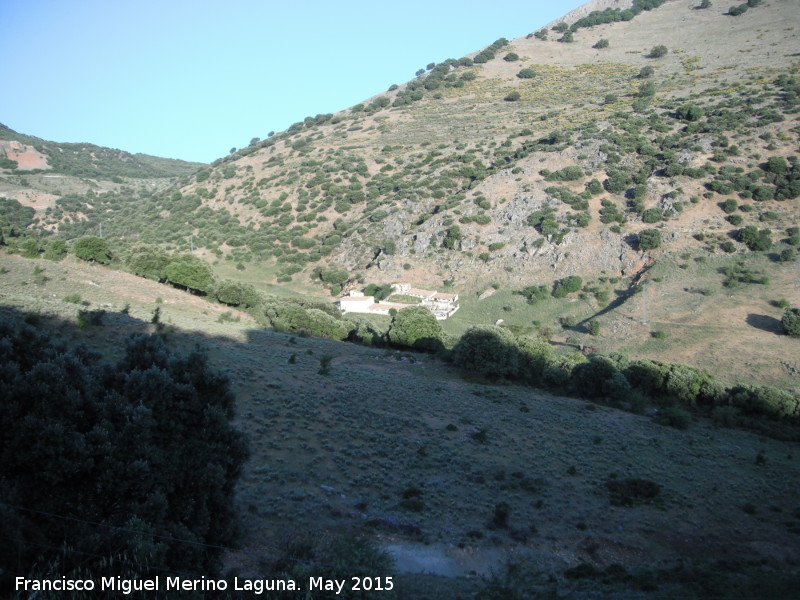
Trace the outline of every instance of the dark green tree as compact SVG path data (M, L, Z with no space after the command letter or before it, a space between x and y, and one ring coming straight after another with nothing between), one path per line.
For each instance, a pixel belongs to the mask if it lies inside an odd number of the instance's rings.
M222 280L215 285L214 290L214 295L219 302L231 306L240 306L246 308L250 308L258 305L261 299L259 293L252 284L228 280Z
M660 231L656 229L647 229L642 231L638 235L638 245L641 250L651 250L660 247L662 239Z
M582 278L578 276L570 276L558 281L554 285L552 296L558 298L564 298L570 293L576 292L580 290L582 286Z
M784 330L786 334L795 337L800 337L800 308L787 308L781 320Z
M129 253L126 259L126 264L131 272L136 275L160 282L166 281L166 268L171 259L170 254L165 250L157 246L136 245Z
M447 231L442 243L443 247L450 249L456 249L460 243L463 236L459 226L457 225L452 225Z
M214 277L210 266L202 260L194 255L184 254L180 254L172 258L165 270L165 274L167 279L171 284L188 289L193 292L207 294L212 290L214 283Z
M400 310L393 318L387 336L391 344L396 346L434 352L443 350L443 331L440 323L426 306L413 306Z
M89 236L81 238L73 245L73 254L78 258L86 261L107 264L111 262L111 253L107 243L103 238Z
M750 225L740 229L737 233L737 239L746 245L751 251L761 251L768 250L772 245L771 230L767 229L758 230L755 226Z
M506 329L496 326L476 326L468 330L460 339L453 349L452 354L453 362L458 366L469 371L483 374L489 377L514 377L519 373L520 363L520 351L514 336Z

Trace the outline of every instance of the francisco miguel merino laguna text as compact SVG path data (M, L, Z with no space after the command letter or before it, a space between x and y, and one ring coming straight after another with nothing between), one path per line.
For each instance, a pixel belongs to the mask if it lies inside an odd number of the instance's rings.
M58 579L29 579L22 577L15 577L15 590L20 591L57 591L61 592L78 591L115 591L126 595L143 591L228 591L226 590L250 592L257 595L272 591L302 591L297 582L291 579L248 579L234 578L232 588L227 580L202 577L198 579L184 579L180 577L156 577L149 579L127 579L118 576L99 578L99 586L94 579L69 579L65 577ZM311 591L316 590L323 590L340 594L346 587L354 591L390 591L393 587L392 576L386 577L352 577L348 579L327 579L320 577L309 577L307 589Z

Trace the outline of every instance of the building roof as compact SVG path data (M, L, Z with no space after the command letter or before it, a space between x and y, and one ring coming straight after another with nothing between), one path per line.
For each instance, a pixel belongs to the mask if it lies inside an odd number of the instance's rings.
M433 296L434 299L452 301L456 299L457 298L457 294L444 293L435 293Z

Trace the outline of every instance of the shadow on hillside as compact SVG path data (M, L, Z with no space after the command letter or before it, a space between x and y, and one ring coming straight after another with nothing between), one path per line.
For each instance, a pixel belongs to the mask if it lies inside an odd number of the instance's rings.
M779 319L766 315L762 315L750 313L746 319L747 324L753 327L770 333L779 334L783 333L783 327Z
M211 335L196 331L184 331L166 323L157 323L133 316L124 311L89 309L82 305L76 305L76 314L80 311L85 312L84 325L80 327L77 322L61 316L21 310L19 308L0 305L0 319L13 325L26 323L49 335L54 342L66 344L69 348L80 345L100 354L104 361L113 362L120 358L124 353L127 340L136 335L160 335L170 349L182 353L186 353L198 348L206 352L248 342L242 342L232 337ZM256 329L247 331L248 340L257 343L266 343L259 334L276 335L271 332ZM220 371L225 368L210 359L211 366Z
M601 309L577 323L572 329L584 332L588 331L586 324L590 321L609 313L620 307L629 299L638 293L637 283L633 283L628 289L623 291L615 290L616 298L607 305Z

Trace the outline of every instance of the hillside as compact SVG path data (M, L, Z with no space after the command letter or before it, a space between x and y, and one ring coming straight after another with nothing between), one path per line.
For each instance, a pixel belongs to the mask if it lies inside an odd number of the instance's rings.
M767 438L697 417L685 431L655 423L653 409L637 414L516 385L496 385L429 355L372 348L264 330L248 315L135 276L68 258L58 264L5 255L0 283L0 319L32 323L69 345L86 344L110 361L119 359L129 334L159 332L172 351L206 350L213 365L230 377L237 400L237 425L250 439L251 455L237 488L236 510L243 525L240 545L227 551L225 565L240 577L292 577L331 572L347 578L355 571L396 578L395 598L536 598L543 594L587 598L608 597L791 598L796 590L800 509L797 504L798 443ZM371 571L375 550L392 553L395 566ZM75 319L78 312L103 314L97 321ZM180 574L185 577L205 575L194 568Z
M444 324L449 334L461 335L470 325L503 322L518 332L546 335L558 343L683 362L711 370L727 380L796 386L799 363L778 322L785 306L800 304L796 257L800 173L797 166L797 13L789 2L754 2L744 11L680 0L627 3L598 0L523 38L497 41L477 53L421 68L417 77L337 114L319 114L181 178L173 189L99 183L100 189L51 189L54 180L27 176L10 196L38 209L38 225L68 240L102 232L121 259L134 243L157 244L170 251L192 251L213 264L218 276L251 282L264 291L324 296L371 284L398 282L460 293L463 309ZM559 301L524 295L537 286L551 287L569 275L582 277L582 291ZM584 325L593 319L601 324L600 336L588 336Z
M595 0L545 27L531 22L531 34L420 69L416 76L339 113L316 115L205 166L164 160L81 144L55 144L0 128L0 148L24 151L28 164L0 160L0 372L17 404L1 413L17 446L2 438L0 529L9 540L0 558L0 596L17 573L35 576L72 565L71 574L106 572L234 578L395 577L392 592L306 594L312 598L373 597L409 600L529 598L795 598L800 578L800 444L800 353L787 316L800 321L800 127L800 17L795 2L753 0L733 7L696 0ZM442 322L423 309L384 315L345 315L331 303L349 290L389 296L385 284L397 282L458 295L459 310ZM225 454L218 427L229 420L249 438L250 454L211 460ZM81 480L112 455L119 482ZM151 355L128 358L128 337L146 333ZM179 492L179 503L138 483L168 472L157 484ZM175 428L153 416L150 399L180 418ZM52 490L15 482L35 481L40 469L59 483ZM30 355L46 335L55 342L43 359ZM175 441L184 465L167 450L148 457L140 448L170 448ZM213 511L192 497L198 489L211 496ZM193 412L209 393L221 400Z
M49 141L18 133L0 123L0 157L13 163L0 163L0 167L5 169L12 168L20 171L41 170L54 174L115 181L120 184L123 177L138 179L178 177L191 174L199 168L202 164L179 160L162 158L143 154L132 154L124 151L102 147L87 143L61 143Z

